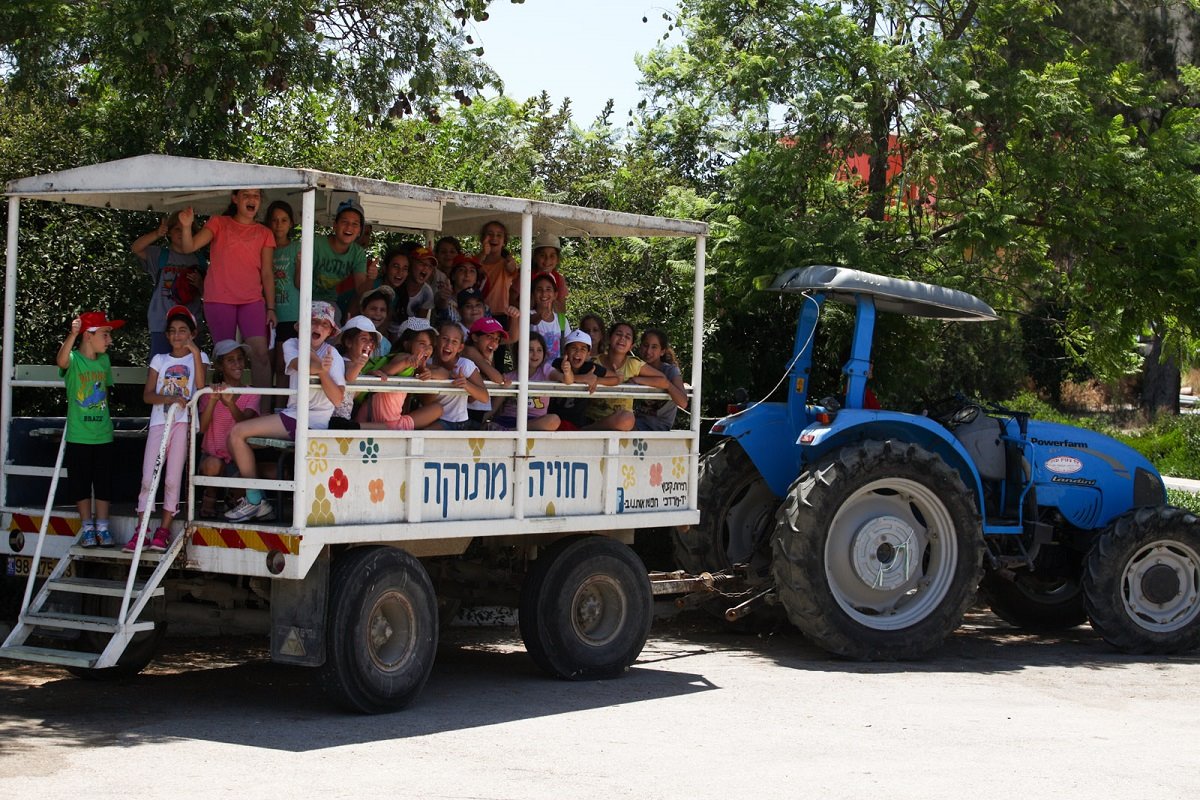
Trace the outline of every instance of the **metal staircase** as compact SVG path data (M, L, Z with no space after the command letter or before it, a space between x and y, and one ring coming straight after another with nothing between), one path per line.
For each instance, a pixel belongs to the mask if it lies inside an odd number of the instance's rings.
M104 669L116 666L136 634L155 629L154 621L138 621L150 600L163 595L162 581L184 545L185 535L176 536L164 552L143 552L145 536L155 504L149 502L140 517L135 533L137 545L133 552L103 548L71 547L66 557L60 559L37 593L33 591L62 466L67 435L64 428L17 624L0 647L0 657L86 669ZM29 645L28 641L40 630L72 630L108 635L107 643L94 652ZM67 613L51 608L51 593L64 593L111 599L109 605L120 599L119 609L111 615ZM73 566L88 563L127 565L127 574L123 580L65 577ZM166 432L159 447L149 497L154 498L157 492L176 409L173 404L167 411ZM139 569L153 566L148 576L139 579ZM88 637L96 642L104 637Z

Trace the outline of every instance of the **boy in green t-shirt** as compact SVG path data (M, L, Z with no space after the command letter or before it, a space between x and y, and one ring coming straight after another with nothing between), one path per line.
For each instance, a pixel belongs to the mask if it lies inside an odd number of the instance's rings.
M104 312L86 312L71 322L71 330L57 354L57 364L67 392L64 465L68 470L67 488L70 496L76 503L81 521L81 533L78 542L82 547L111 547L114 543L108 528L108 517L112 490L113 428L108 405L108 389L113 383L110 360L106 352L112 340L112 331L124 325L124 320L109 320ZM79 350L73 350L74 342L82 334ZM92 504L93 493L95 497L95 519Z

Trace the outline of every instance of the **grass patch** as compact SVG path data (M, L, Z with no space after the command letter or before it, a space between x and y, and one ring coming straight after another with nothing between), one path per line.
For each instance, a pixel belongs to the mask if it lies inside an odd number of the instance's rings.
M1170 505L1185 509L1195 514L1200 515L1200 494L1196 494L1186 491L1174 489L1167 489L1168 502Z

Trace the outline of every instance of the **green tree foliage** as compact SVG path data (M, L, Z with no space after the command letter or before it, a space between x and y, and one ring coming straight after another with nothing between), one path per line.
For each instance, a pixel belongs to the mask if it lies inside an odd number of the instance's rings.
M406 116L367 126L348 97L292 91L246 118L242 134L227 143L220 156L234 160L307 167L466 191L526 197L649 214L695 217L708 213L706 204L684 188L652 156L622 141L607 112L585 130L572 122L569 105L554 106L545 94L520 103L504 98L446 109L440 122ZM50 363L67 320L80 311L99 307L130 321L113 348L115 363L144 363L146 355L145 314L151 284L127 245L157 223L151 215L117 214L54 204L23 202L20 257L22 297L38 296L42 302L22 304L20 330L49 329L46 337L20 337L17 363ZM570 318L595 311L607 322L627 318L640 329L652 325L665 327L686 360L691 346L692 241L565 238L562 269L571 283ZM99 161L107 138L74 135L94 108L68 109L65 118L55 108L10 89L0 92L0 176L9 179ZM399 237L386 233L375 240L379 249ZM468 250L478 247L472 236L465 238Z
M718 351L751 348L783 366L794 308L752 291L756 278L809 262L835 263L972 290L1003 311L1032 317L1053 329L1064 352L1109 377L1135 367L1134 338L1155 320L1169 320L1173 330L1191 331L1197 322L1196 242L1189 223L1200 211L1196 105L1188 70L1155 74L1068 29L1059 7L1039 0L898 3L885 0L798 3L781 0L686 0L676 21L683 38L641 61L651 98L642 124L648 138L680 149L666 157L678 165L706 164L690 173L718 195L712 286L716 305L727 306L714 331ZM889 368L876 368L884 394L956 385L978 393L1004 397L1027 370L1021 358L1021 327L1013 324L984 333L976 329L917 333L940 354L899 347L890 371L920 378L887 385ZM774 375L748 383L768 389Z
M466 104L483 86L496 83L495 74L479 59L483 48L475 47L465 25L487 20L489 0L360 0L351 4L312 0L254 3L218 0L195 6L158 0L95 0L73 1L13 0L0 6L0 58L13 89L43 91L93 111L93 124L121 134L108 141L113 151L105 157L160 151L184 155L218 156L247 118L292 92L342 95L369 121L415 114L437 119L444 91Z

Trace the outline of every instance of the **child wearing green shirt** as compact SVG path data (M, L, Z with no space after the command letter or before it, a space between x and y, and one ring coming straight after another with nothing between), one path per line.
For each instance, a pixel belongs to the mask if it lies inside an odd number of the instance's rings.
M109 320L104 312L87 312L72 321L70 332L57 353L58 372L64 380L67 396L64 465L68 470L67 488L71 499L75 501L81 521L79 544L84 547L111 547L114 543L108 527L109 510L112 491L113 444L113 428L108 405L108 389L113 383L110 360L106 352L112 340L112 331L124 325L124 320ZM74 343L82 335L78 350L73 349Z

